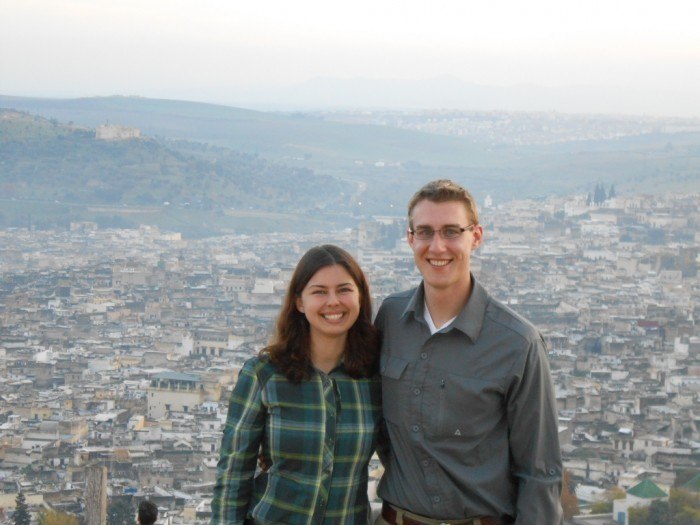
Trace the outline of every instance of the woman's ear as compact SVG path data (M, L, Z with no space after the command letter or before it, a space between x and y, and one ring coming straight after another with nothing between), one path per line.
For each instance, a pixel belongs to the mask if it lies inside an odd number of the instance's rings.
M297 297L296 300L296 307L299 312L304 313L303 301L302 301L301 297Z

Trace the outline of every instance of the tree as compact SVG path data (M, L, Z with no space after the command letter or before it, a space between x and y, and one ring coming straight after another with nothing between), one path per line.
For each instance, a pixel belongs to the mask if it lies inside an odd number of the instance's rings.
M136 511L128 502L120 498L119 500L115 501L109 505L107 513L107 525L134 525Z
M31 525L31 517L29 512L29 508L27 504L25 495L21 492L19 492L15 499L16 505L15 510L13 516L13 525Z
M579 503L572 484L570 474L568 470L564 471L562 486L561 501L565 520L566 518L567 520L580 513L579 508Z
M672 525L700 525L700 509L685 508L685 509L674 515L671 522Z
M671 518L669 512L669 504L667 501L657 500L653 500L649 506L641 507L629 507L629 525L671 525Z
M671 520L671 525L700 525L700 494L696 493L680 488L671 489L669 501Z
M39 521L39 525L78 525L78 518L73 515L52 510L47 510L40 513Z
M593 200L595 205L600 205L604 203L606 199L606 193L604 187L602 183L598 183L595 188Z
M648 525L649 521L649 507L631 507L628 509L629 525Z
M591 506L591 512L594 514L602 514L611 513L613 510L613 501L619 499L624 499L626 495L625 491L619 487L613 487L607 490L602 500L595 503Z
M649 507L649 525L671 525L670 516L670 510L668 501L654 500Z

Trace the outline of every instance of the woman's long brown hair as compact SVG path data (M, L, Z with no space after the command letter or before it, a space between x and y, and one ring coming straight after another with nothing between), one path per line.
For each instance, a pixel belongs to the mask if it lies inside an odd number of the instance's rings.
M262 356L266 355L291 382L298 383L308 378L311 365L310 352L310 326L304 314L297 309L296 301L312 277L322 268L334 265L340 265L349 273L358 288L360 308L358 319L349 330L343 360L346 371L352 378L367 377L376 372L378 357L378 335L372 323L372 309L369 287L366 278L359 265L349 253L334 245L323 245L309 249L302 257L296 267L292 277L277 321L275 334L270 344L260 351Z

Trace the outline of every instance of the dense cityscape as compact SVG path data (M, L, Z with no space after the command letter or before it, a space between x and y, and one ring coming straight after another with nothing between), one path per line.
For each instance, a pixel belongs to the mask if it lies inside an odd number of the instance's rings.
M234 235L193 240L146 225L136 229L101 229L93 222L74 222L68 230L6 229L0 234L0 509L12 509L20 491L32 510L44 506L81 516L90 511L85 492L95 469L103 469L110 508L132 509L145 497L159 504L162 524L207 524L227 401L242 363L267 343L290 274L302 253L314 244L335 243L354 253L370 278L375 309L388 294L414 286L421 280L404 237L404 217L368 217L353 229L304 235L284 234ZM591 514L615 486L627 492L607 518L643 500L667 497L672 486L700 491L700 328L700 280L698 270L700 247L700 195L616 195L606 187L602 197L583 195L514 201L495 206L489 196L480 203L486 240L473 259L475 274L496 297L535 323L545 335L557 397L564 464L581 515ZM381 468L373 461L372 496ZM10 523L7 512L0 512L0 523Z

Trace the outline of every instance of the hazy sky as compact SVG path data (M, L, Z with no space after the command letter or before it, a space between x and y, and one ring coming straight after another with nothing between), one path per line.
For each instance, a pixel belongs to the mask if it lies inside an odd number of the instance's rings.
M71 97L121 94L218 102L285 105L278 97L290 86L318 78L423 80L450 76L470 84L507 87L526 83L551 88L578 86L604 87L649 93L656 102L666 99L689 100L688 115L700 116L700 94L700 3L696 0L483 0L415 1L355 0L351 2L317 0L0 0L0 94L11 95ZM650 100L648 112L660 112Z

